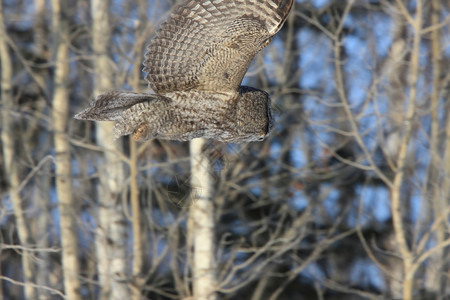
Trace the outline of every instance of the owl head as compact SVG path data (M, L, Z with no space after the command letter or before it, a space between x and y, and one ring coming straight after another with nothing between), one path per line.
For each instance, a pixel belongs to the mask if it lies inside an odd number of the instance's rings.
M268 94L264 91L249 87L241 86L240 91L240 97L237 106L237 121L239 134L245 137L245 141L262 141L271 133L274 127L274 121L270 98Z

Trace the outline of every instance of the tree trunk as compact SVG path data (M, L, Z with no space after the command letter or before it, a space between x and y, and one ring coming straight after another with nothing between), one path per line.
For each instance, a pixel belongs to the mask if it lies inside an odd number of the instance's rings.
M48 248L50 244L49 233L51 215L49 210L51 205L49 198L52 185L52 177L47 175L52 173L52 166L47 163L42 168L37 179L36 184L38 191L31 201L36 204L38 210L36 226L36 246L41 249ZM33 39L35 42L33 46L33 55L48 63L48 51L45 50L48 45L48 25L46 22L46 13L48 13L46 5L46 0L34 0L34 5L36 13L34 17L34 26ZM49 252L44 251L37 254L38 259L37 263L36 278L38 286L50 286L50 276L53 267L51 261ZM43 87L52 80L48 74L48 68L35 68L35 75L36 81L39 81L39 86ZM35 111L35 117L37 121L44 110L46 114L50 110L43 96L37 100L37 107ZM45 289L37 289L39 300L47 300L51 299L51 295L49 291ZM34 128L29 131L30 137L38 136L41 126L33 126ZM39 148L44 148L44 142L39 144Z
M129 138L130 148L130 200L132 208L133 245L133 261L132 272L134 285L133 294L133 300L141 300L141 288L144 281L142 274L143 258L144 258L142 233L141 212L139 199L138 170L138 150L137 143L133 138L131 134ZM138 0L139 13L139 22L136 31L136 41L135 48L136 58L133 67L132 85L135 92L140 92L139 82L141 78L141 74L144 45L147 39L145 27L147 20L147 0Z
M99 278L101 289L101 299L127 299L131 297L126 278L127 271L126 256L126 221L123 211L121 196L124 186L124 173L123 166L117 153L122 152L122 144L121 140L113 142L113 130L111 123L98 123L96 133L97 143L104 148L104 159L98 163L100 180L98 191L98 224L96 235L96 244ZM114 88L112 61L109 55L111 37L109 19L109 1L103 0L92 0L91 5L91 14L93 22L93 38L95 81L95 94Z
M14 121L11 116L12 111L14 107L12 87L12 78L13 70L11 58L8 45L8 37L5 23L3 17L3 0L0 0L0 50L1 72L1 88L0 86L2 106L1 113L2 124L1 136L3 148L3 154L5 165L5 174L10 176L7 179L10 197L13 207L17 230L20 242L24 249L22 252L22 264L25 287L25 299L36 299L36 291L32 284L35 280L35 267L30 252L25 249L31 244L30 230L27 224L23 207L23 200L18 189L20 184L20 178L14 144L15 137L14 126Z
M212 197L212 179L209 159L208 159L203 150L205 143L205 139L195 139L190 142L191 166L191 187L192 189L191 194L193 199L189 214L189 219L188 236L192 245L192 259L193 293L195 300L212 300L216 299L215 288L216 290L216 272L214 230L214 205Z
M386 164L394 173L402 132L402 125L404 117L405 89L407 88L406 77L408 67L406 63L408 51L408 45L405 37L407 34L407 24L405 18L399 14L393 15L393 40L389 55L384 65L384 72L389 81L389 88L387 91L389 110L387 131L381 134L386 137L380 141L380 148L386 160ZM394 257L389 257L387 267L394 278L404 278L404 270L401 259ZM389 296L393 298L402 298L402 284L401 280L393 280L389 277L385 280L388 282ZM397 224L401 225L408 206L404 205L401 211L392 212L396 215L402 220ZM398 247L396 242L392 242L390 251L398 251ZM405 204L405 197L398 199L397 205Z
M62 265L64 277L64 281L65 293L68 299L81 299L80 290L78 250L78 241L76 227L76 220L77 210L73 195L71 173L72 175L70 145L67 132L69 105L69 36L67 19L68 9L68 4L67 0L52 0L53 16L53 24L56 56L52 118L53 118L54 138L54 144L56 156L56 185L58 197L58 204L60 215L60 223L62 250Z
M439 16L441 12L441 1L437 0L432 0L430 13L431 25L436 27L431 33L431 59L433 71L432 91L430 105L430 116L431 120L430 133L430 161L428 165L427 172L428 172L426 185L423 194L428 195L432 198L432 206L428 215L428 223L439 218L445 212L448 204L445 200L445 195L450 195L445 193L445 178L441 186L440 172L444 171L442 164L445 155L441 155L439 146L441 138L440 132L444 132L445 128L440 128L439 120L440 100L442 90L441 75L441 53L442 49L441 42L441 37L439 25ZM443 274L447 268L445 258L446 248L435 251L437 253L431 257L426 267L427 274L425 284L427 290L436 293L438 299L442 299L445 295L446 278ZM447 235L445 222L441 222L436 228L436 244L439 245L445 241ZM442 174L450 174L444 172Z
M405 170L407 166L407 162L408 146L413 134L414 128L414 119L416 112L416 103L419 69L419 55L421 39L422 19L422 0L417 1L416 14L414 23L410 24L414 27L414 32L413 47L411 53L408 82L409 88L409 96L406 114L404 117L403 135L399 147L396 162L396 167L391 189L391 211L394 231L397 245L400 256L403 262L404 275L402 289L404 300L409 300L413 298L414 275L413 267L414 257L407 240L405 224L403 217L404 208L402 208L402 188L406 177Z

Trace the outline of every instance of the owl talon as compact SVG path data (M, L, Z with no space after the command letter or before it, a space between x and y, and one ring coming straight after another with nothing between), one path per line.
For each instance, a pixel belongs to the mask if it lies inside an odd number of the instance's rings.
M146 139L148 131L148 127L144 124L142 124L134 131L133 136L134 140L137 141L143 140Z

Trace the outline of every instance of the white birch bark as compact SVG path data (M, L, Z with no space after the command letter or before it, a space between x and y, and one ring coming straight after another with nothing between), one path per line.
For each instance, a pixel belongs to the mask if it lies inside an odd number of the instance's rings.
M192 249L192 259L193 293L194 299L201 300L212 300L216 299L216 271L215 252L214 233L215 229L214 222L214 209L212 185L212 179L209 160L204 154L202 149L205 145L205 139L195 139L190 142L191 165L192 204L190 208L189 217L188 238L189 236Z
M405 62L408 51L408 45L405 40L405 36L407 28L406 20L400 15L393 15L393 40L389 55L384 65L384 74L389 81L389 89L387 90L389 109L389 116L388 114L389 126L388 131L384 133L386 136L380 143L380 147L385 157L390 168L394 170L398 155L398 151L400 147L402 132L401 128L404 118L404 109L406 81L405 74L407 74L407 66ZM388 268L393 278L403 278L404 272L402 261L396 257L388 258ZM389 296L395 298L402 298L403 293L402 288L402 282L399 280L391 280L388 276L387 280L388 284ZM398 251L394 235L391 241L388 245L393 245L391 251ZM402 216L406 208L397 212L397 216Z
M46 164L41 171L44 176L37 176L37 184L38 192L32 200L36 204L39 211L37 216L36 233L36 244L39 249L44 249L49 247L49 234L48 230L51 217L49 210L51 204L48 202L52 182L52 178L44 175L52 173L50 164ZM35 9L33 38L35 42L33 51L36 56L42 58L46 57L45 52L45 47L48 46L46 19L46 0L34 0L34 5ZM52 267L49 252L43 251L37 254L38 258L36 274L36 283L40 286L50 286L50 276L52 273ZM40 72L36 72L36 80L38 80L40 86L45 86L47 77L45 69ZM51 293L45 289L38 289L38 300L51 300ZM39 103L36 111L40 114L47 109L47 104L43 96L37 102ZM36 126L35 132L39 130L39 126Z
M403 264L404 275L402 285L402 296L404 300L409 300L413 298L414 284L414 253L408 244L405 223L403 219L404 207L402 186L407 174L406 172L408 164L408 146L413 136L414 128L413 124L416 113L416 106L419 70L419 58L421 39L423 3L419 0L417 2L415 17L414 21L410 24L414 30L414 35L409 68L408 73L409 96L406 113L404 116L405 124L402 129L403 133L399 147L396 163L396 168L390 192L391 196L391 211L394 230L398 251L402 260ZM400 8L404 7L401 1L397 0Z
M104 148L104 158L99 164L100 183L98 190L98 225L96 235L96 244L99 278L101 289L101 299L129 299L131 295L125 278L127 273L126 254L126 222L122 207L121 194L124 187L124 173L123 166L117 153L122 151L122 144L120 140L113 143L112 123L98 123L96 135L97 143ZM95 76L95 95L114 88L112 61L109 56L111 37L109 19L109 1L103 0L92 0L91 5L91 14L93 22L92 34L93 40Z
M70 143L68 138L67 129L69 106L69 92L68 88L69 80L69 36L67 19L68 9L68 4L67 0L52 0L53 18L53 22L55 46L55 72L54 83L53 106L52 114L54 134L54 143L56 159L56 184L58 199L58 205L60 216L60 224L62 251L62 266L64 278L64 288L67 299L81 299L80 292L79 267L78 254L78 240L76 228L76 204L74 200L73 193L71 176L72 172L71 163Z
M21 244L26 249L29 245L31 241L30 230L27 223L23 206L23 200L18 190L20 183L20 178L14 146L14 137L13 126L14 122L10 114L13 110L12 77L13 68L8 46L6 25L3 18L3 0L0 0L0 51L1 73L1 79L0 96L2 104L1 117L1 126L2 124L1 135L5 168L5 172L8 176L9 191L10 199L13 205L14 214L19 238ZM24 295L28 299L36 299L36 291L32 284L35 280L35 266L29 251L25 250L22 253L22 265L24 277L25 289Z

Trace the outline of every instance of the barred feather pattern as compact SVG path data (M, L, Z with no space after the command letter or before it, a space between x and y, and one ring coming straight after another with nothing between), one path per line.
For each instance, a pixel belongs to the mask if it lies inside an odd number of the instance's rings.
M155 138L184 141L199 137L210 138L225 142L236 142L261 141L273 128L273 119L269 95L263 91L242 86L239 93L222 93L203 91L174 92L165 94L163 98L151 101L146 101L135 105L124 111L114 125L114 132L115 138L125 135L133 134L135 140L142 141Z
M127 92L114 91L110 91L97 96L94 101L92 101L89 107L74 116L75 119L83 120L104 121L113 121L119 119L125 110L141 102L148 101L152 101L163 98L162 96L153 94L143 94Z
M132 133L136 140L141 141L156 138L184 141L199 137L210 138L225 142L241 142L260 141L270 134L274 126L270 97L266 92L253 88L240 85L245 74L254 56L269 43L272 38L281 28L295 0L188 0L174 9L168 19L160 26L147 48L144 63L144 71L149 73L145 77L154 93L107 92L98 96L89 107L75 116L75 118L102 121L107 120L114 121L114 132L115 138Z
M206 1L190 0L174 9L169 19L161 25L156 34L148 46L144 64L144 71L149 73L146 77L150 87L157 93L179 90L197 89L210 90L219 90L238 89L239 85L255 54L267 45L270 40L281 28L293 4L293 0L226 0Z

